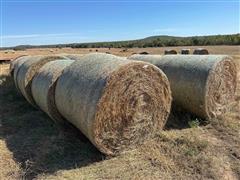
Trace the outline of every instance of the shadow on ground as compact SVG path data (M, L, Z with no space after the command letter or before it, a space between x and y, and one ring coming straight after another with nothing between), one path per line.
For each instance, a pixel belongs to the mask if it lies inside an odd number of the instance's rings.
M32 179L42 173L52 173L64 169L64 170L86 166L87 165L101 160L105 158L77 129L69 125L64 129L57 126L41 111L36 109L29 105L25 99L17 92L12 80L9 76L0 76L0 139L4 139L8 148L13 154L14 160L19 163L23 172L22 176L27 179Z

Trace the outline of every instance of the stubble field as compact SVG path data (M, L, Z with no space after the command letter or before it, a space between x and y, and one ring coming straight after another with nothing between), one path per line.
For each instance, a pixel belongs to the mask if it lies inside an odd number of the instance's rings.
M55 125L43 112L33 108L27 102L16 90L12 80L8 73L9 64L0 64L0 179L240 179L240 116L239 112L240 108L240 89L239 85L236 97L236 101L229 105L231 110L222 117L218 119L212 119L208 122L202 121L183 111L172 112L164 131L158 133L153 140L146 142L137 148L123 153L116 157L109 157L102 154L76 129L70 125L63 129ZM71 53L82 54L92 52L109 52L116 55L123 56L127 56L133 53L147 52L151 54L162 54L165 48L155 48L109 49L105 48L91 49L78 49L64 48L62 49L32 49L24 51L0 51L1 60L14 58L20 55L52 54ZM240 46L209 46L207 48L211 54L227 54L233 56L239 73L240 57ZM185 47L171 48L179 50ZM238 81L240 85L240 76L238 76ZM186 47L187 48L194 49L194 47Z

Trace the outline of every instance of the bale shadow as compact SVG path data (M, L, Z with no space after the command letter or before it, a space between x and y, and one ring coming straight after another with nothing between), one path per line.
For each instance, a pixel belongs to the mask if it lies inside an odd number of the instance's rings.
M171 111L166 124L165 125L164 130L167 130L178 129L178 130L190 128L200 126L204 126L210 123L209 122L209 121L205 119L200 118L197 116L185 110L178 106L173 102L172 104Z
M14 160L19 163L23 172L23 179L32 179L38 175L44 173L46 174L55 172L59 170L65 170L82 167L92 163L100 161L105 158L84 136L81 132L69 124L63 128L55 124L46 114L39 110L35 109L17 92L11 77L7 76L0 76L0 139L4 139L8 148L13 154Z

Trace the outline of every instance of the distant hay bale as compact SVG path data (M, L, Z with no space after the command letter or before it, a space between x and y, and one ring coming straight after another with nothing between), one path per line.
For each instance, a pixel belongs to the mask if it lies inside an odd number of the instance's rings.
M56 86L55 97L56 104L59 111L63 116L66 119L74 125L102 152L106 154L115 154L138 144L151 137L165 125L170 110L171 102L171 94L168 79L162 71L156 67L148 63L127 60L116 56L100 53L95 53L84 56L80 61L76 61L65 69L59 79Z
M121 52L128 52L128 50L129 49L125 48L120 51Z
M31 88L31 84L33 79L35 75L42 66L48 62L59 59L66 59L65 57L61 56L43 56L40 55L36 56L32 56L27 59L20 67L17 74L16 79L16 83L22 94L26 99L28 102L34 106L36 105L32 96Z
M177 105L201 117L211 119L220 116L227 111L228 105L230 102L234 101L234 96L236 89L236 80L237 72L231 57L222 55L190 55L186 56L172 55L161 56L151 55L145 55L143 58L139 55L134 55L129 57L129 59L145 61L146 62L150 62L162 69L167 76L171 85L173 100Z
M35 101L38 106L39 107L51 117L55 122L59 122L59 123L63 122L63 118L62 117L58 111L55 104L55 89L57 81L63 70L72 63L75 61L71 60L55 60L57 61L52 61L47 63L41 67L33 79L31 89L34 101Z
M193 54L198 55L205 55L209 54L208 50L203 48L198 48L194 50Z
M190 49L182 49L181 52L181 54L190 54Z
M173 54L177 54L177 51L173 49L169 49L171 50L165 50L164 53L166 55Z
M138 54L145 55L150 54L148 52L144 51L145 52L141 52Z

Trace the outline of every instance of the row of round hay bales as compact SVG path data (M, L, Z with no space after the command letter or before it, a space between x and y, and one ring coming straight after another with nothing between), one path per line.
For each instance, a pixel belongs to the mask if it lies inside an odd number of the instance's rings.
M237 73L235 65L233 62L231 57L222 55L200 55L202 56L194 55L167 55L163 56L157 55L132 55L127 59L138 60L152 63L161 69L167 76L169 80L171 87L173 98L173 102L179 106L203 118L214 118L220 116L227 111L229 103L234 101L237 82Z
M193 54L198 55L205 55L209 54L208 50L204 48L198 48L194 50L193 53ZM164 54L167 55L174 54L178 54L178 52L176 50L172 49L168 49L164 51ZM180 52L180 54L185 54L183 55L190 54L190 49L182 49Z
M14 68L14 81L16 85L17 88L31 105L36 106L36 104L33 98L31 91L31 87L32 81L34 77L41 67L47 63L51 61L57 60L60 59L67 59L63 56L56 56L58 55L50 56L43 56L39 55L37 56L26 56L20 57L17 61Z
M56 58L33 56L18 59L25 62L17 63L18 67L15 66L14 71L19 71L16 76L16 83L22 93L31 104L36 105L44 111L57 122L61 122L67 120L80 130L100 151L106 154L115 154L131 147L133 147L147 139L153 137L156 132L162 129L166 122L170 112L171 102L171 94L170 85L166 76L159 68L149 63L129 60L111 55L98 53L94 53L77 58L74 62L63 56ZM56 59L51 61L50 59Z

